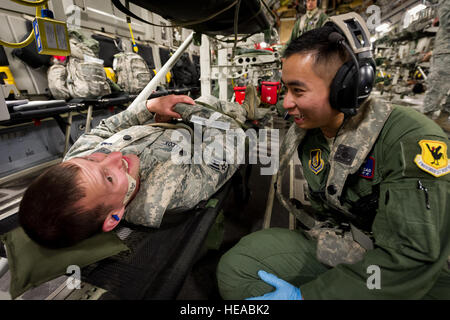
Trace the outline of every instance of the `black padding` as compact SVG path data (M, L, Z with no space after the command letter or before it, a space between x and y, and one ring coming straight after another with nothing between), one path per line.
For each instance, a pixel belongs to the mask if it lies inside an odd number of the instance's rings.
M121 52L120 48L120 39L115 39L105 36L97 34L93 34L91 37L99 42L99 58L103 60L104 62L104 67L112 67L113 65L114 55L117 53Z
M192 55L192 59L196 70L198 82L198 85L200 85L200 78L201 74L200 67L200 56L196 55Z
M159 50L161 65L162 67L170 58L170 50L165 48L160 47Z
M9 66L9 64L6 53L3 46L0 45L0 66Z
M199 74L200 74L200 56L196 55L192 55L192 58L193 62L197 69Z
M28 46L21 48L17 48L12 50L11 54L21 60L29 66L34 69L45 66L50 66L50 62L51 56L49 55L40 55L37 51L35 40L33 40ZM28 36L32 29L32 22L26 20L27 34L19 41L24 41Z
M345 37L343 36L338 32L333 32L329 34L328 39L331 42L336 44L342 41L345 41Z
M183 54L173 67L172 72L174 76L174 80L176 84L176 87L183 87L194 86L198 85L200 75L197 74L197 70L195 66L192 62L187 52Z
M356 55L348 43L348 40L342 30L332 22L328 22L324 25L333 27L335 31L329 34L329 41L340 45L347 50L352 57L352 59L343 65L338 71L330 87L330 103L332 107L351 116L356 114L358 108L366 99L372 90L375 79L376 64L370 51L363 52ZM355 33L362 36L365 43L369 40L359 24L352 21L348 21L347 26L353 37L357 46L361 48L361 44L356 37ZM355 64L359 65L357 69Z
M355 94L356 94L355 89L358 74L353 59L345 63L337 72L332 82L330 89L330 103L331 107L340 110L344 108L354 108L356 99Z
M371 61L366 62L362 64L360 64L359 76L360 78L359 83L358 96L363 97L369 95L372 90L375 79L375 72L376 68L375 66L375 62L372 58Z
M148 10L161 16L167 20L172 20L174 25L201 21L203 21L186 27L200 33L215 35L225 35L234 34L234 19L236 4L235 0L206 1L202 0L193 0L189 1L183 0L151 0L130 0L129 2ZM237 21L239 34L251 34L263 31L269 29L273 26L267 17L261 0L246 0L240 2L239 16ZM141 19L141 21L146 22L146 20L140 18L132 12L127 12L126 8L122 5L119 0L112 0L112 3L123 12L135 18Z
M138 53L146 62L151 72L154 68L155 70L155 65L153 56L153 52L152 47L139 44L137 45L138 49Z

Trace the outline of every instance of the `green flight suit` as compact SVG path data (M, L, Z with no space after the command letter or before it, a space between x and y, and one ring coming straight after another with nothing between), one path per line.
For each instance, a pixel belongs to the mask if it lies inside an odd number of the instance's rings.
M281 156L298 152L310 191L310 199L318 220L330 219L337 224L345 221L354 224L373 238L374 248L366 251L360 260L353 263L341 263L334 267L319 262L317 258L317 241L302 230L269 229L256 232L245 237L221 258L217 272L219 291L224 299L238 299L262 295L275 289L257 277L258 270L263 269L299 287L304 299L420 299L427 298L450 299L450 273L449 269L450 245L450 165L448 159L448 138L438 126L415 110L403 107L392 107L370 99L362 106L357 115L344 125L331 147L320 131L316 129L305 131L293 125L287 134L280 151ZM380 288L369 288L372 266L379 267ZM281 201L291 212L296 211L284 201ZM302 137L293 142L288 140L296 135ZM280 170L284 162L283 158L280 162Z

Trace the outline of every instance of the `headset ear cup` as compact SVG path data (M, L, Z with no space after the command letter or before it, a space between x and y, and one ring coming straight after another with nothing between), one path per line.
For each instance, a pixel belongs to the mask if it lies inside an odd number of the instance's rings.
M352 61L347 61L337 72L334 78L330 87L330 97L329 99L331 107L340 111L344 108L355 108L355 92L355 88L357 77L357 72L356 67Z
M374 60L370 58L370 60L360 65L360 78L358 90L358 96L362 98L357 102L361 103L364 101L367 96L371 93L375 79L375 69L376 69Z

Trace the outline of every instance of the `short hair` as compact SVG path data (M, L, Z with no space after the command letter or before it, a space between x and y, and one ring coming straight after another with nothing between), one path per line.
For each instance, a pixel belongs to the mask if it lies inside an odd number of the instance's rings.
M306 54L311 53L314 58L314 71L321 77L332 75L331 80L332 79L339 67L351 58L351 56L343 46L329 40L329 36L332 32L336 32L336 29L332 26L327 25L322 27L311 30L304 33L297 38L291 41L283 53L283 58L288 58L295 54Z
M70 163L62 163L48 169L31 183L24 194L19 207L19 223L31 239L42 246L54 249L71 246L101 231L104 219L113 208L101 203L93 208L86 208L80 205L79 201L86 196L85 190L79 182L80 167Z

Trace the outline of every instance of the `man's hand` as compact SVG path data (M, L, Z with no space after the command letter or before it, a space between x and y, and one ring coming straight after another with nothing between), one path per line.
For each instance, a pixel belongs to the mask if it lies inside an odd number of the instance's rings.
M146 105L147 109L151 112L155 113L159 116L156 120L159 122L163 122L168 121L172 118L176 118L178 119L182 117L179 114L173 111L174 106L178 103L184 103L194 105L195 103L193 99L188 96L184 95L167 95L169 96L164 96L147 100Z
M276 290L272 292L256 297L248 298L245 300L303 300L300 289L279 278L272 274L266 272L262 270L258 270L258 275L263 281L272 286L276 288Z

